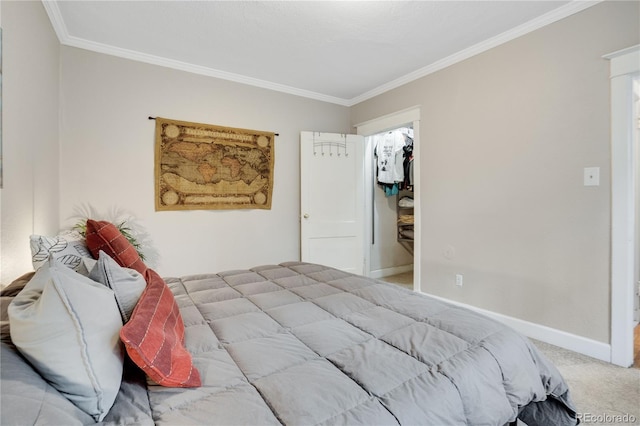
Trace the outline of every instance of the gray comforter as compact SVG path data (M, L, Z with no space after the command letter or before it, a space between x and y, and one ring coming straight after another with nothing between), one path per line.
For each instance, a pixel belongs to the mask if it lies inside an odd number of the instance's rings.
M504 325L470 311L392 285L318 265L293 262L222 273L166 279L180 307L185 326L185 343L202 378L203 387L186 389L165 388L143 380L134 364L127 365L121 391L104 424L208 425L357 425L505 425L519 418L529 425L576 425L577 419L566 384L556 369L525 338ZM12 294L3 291L2 356L2 424L88 424L92 420L43 381L21 358L8 338L5 308Z
M155 421L159 424L261 424L314 425L318 424L501 425L514 421L518 415L529 424L560 425L577 423L566 385L557 370L522 336L501 324L477 314L392 285L318 265L294 262L210 275L202 275L167 280L180 305L186 329L185 342L203 379L203 388L178 390L149 385L149 395Z

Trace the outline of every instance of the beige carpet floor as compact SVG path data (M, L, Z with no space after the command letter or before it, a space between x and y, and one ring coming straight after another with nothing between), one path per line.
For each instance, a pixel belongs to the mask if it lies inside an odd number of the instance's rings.
M567 382L572 393L573 400L582 419L582 424L615 425L625 424L634 425L640 425L640 368L623 368L604 362L536 340L531 341L554 363Z
M410 272L406 272L398 274L385 277L379 278L379 280L399 285L406 288L413 290L413 271L408 271Z

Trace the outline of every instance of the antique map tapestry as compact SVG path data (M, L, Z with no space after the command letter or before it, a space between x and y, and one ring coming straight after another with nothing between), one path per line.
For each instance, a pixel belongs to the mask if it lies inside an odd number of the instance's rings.
M156 210L236 209L270 209L273 184L274 150L274 133L173 120L157 117L156 121L155 136L155 198Z

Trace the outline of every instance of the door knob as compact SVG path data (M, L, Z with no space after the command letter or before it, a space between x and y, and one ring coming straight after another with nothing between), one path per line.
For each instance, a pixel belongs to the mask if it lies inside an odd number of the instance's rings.
M306 213L302 216L306 219L308 219L310 217L308 213Z

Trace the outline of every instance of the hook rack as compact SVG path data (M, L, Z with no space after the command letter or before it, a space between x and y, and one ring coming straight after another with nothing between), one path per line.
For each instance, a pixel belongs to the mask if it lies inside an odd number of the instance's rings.
M313 151L314 157L318 153L317 149L319 146L321 155L324 156L325 154L325 147L328 147L329 156L334 156L333 147L335 147L337 156L340 157L344 153L345 157L349 155L347 151L347 134L342 134L344 141L342 142L337 142L333 140L316 140L316 134L314 131L313 136ZM318 133L318 137L320 137L321 133ZM342 148L343 152L340 152Z

